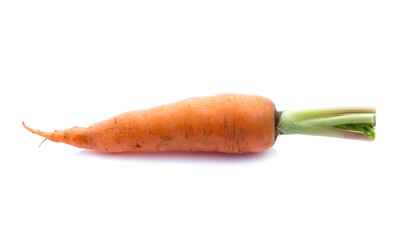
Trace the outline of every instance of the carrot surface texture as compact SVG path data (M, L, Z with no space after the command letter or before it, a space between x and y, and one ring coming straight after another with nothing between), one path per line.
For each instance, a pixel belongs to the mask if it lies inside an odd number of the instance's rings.
M23 122L24 127L28 130L49 140L56 142L61 142L81 148L107 152L142 151L208 151L232 153L259 152L267 149L273 146L278 135L287 134L301 134L370 140L375 139L375 108L367 107L348 107L277 112L273 102L267 98L261 96L237 94L221 94L216 96L191 98L177 102L144 110L137 110L123 113L106 120L94 124L88 127L74 127L69 129L46 132L30 128Z

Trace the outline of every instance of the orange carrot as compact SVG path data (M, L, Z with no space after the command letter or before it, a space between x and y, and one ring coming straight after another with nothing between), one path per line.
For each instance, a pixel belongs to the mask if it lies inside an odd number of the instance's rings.
M88 127L76 127L64 130L57 130L53 132L45 132L33 129L23 124L26 129L45 138L55 142L61 142L81 148L90 149L106 152L141 151L214 151L230 153L259 152L272 147L278 135L287 134L302 134L366 140L373 140L375 136L374 128L376 124L375 108L369 107L345 107L276 112L274 103L267 98L253 95L231 94L223 94L210 97L192 98L146 110L140 110L127 112L94 124Z
M55 142L61 142L81 148L90 149L106 152L141 151L214 151L231 153L256 152L269 148L275 143L275 106L273 102L266 98L258 96L234 94L224 94L211 97L192 98L146 110L131 111L116 116L107 120L96 123L88 127L76 127L64 130L57 130L53 132L45 132L33 129L23 124L28 130Z

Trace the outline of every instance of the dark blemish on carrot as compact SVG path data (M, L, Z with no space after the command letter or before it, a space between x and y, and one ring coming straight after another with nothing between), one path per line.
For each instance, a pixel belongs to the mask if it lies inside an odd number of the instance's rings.
M78 144L87 144L89 139L87 138L89 137L79 134L76 135L71 139Z
M161 140L166 141L167 139L163 137L160 137Z
M123 150L123 147L121 143L120 138L117 142L121 149Z
M196 146L195 148L198 148L201 144L204 140L205 142L205 140L207 137L206 129L204 127L204 136L203 137Z
M141 148L141 146L138 142L136 145L129 145L129 147L131 147L133 149L137 149Z

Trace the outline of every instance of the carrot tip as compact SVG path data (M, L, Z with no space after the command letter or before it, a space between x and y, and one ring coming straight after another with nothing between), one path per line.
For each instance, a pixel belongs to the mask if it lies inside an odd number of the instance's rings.
M38 131L39 130L35 130L27 126L23 120L22 124L27 130L33 133L34 133L39 134L37 133Z
M33 129L28 126L23 122L22 121L22 125L29 131L40 136L44 137L48 139L51 139L49 138L53 135L51 134L53 133L45 132L35 129Z

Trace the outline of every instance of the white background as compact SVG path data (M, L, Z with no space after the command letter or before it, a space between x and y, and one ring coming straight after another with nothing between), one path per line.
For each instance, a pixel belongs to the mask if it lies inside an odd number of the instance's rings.
M0 239L328 239L408 239L408 207L407 106L406 88L408 59L408 10L406 1L155 1L1 1L0 6L1 151L0 170ZM44 130L64 129L74 126L86 126L125 111L148 108L190 97L212 95L226 92L264 95L274 101L278 110L350 105L376 106L378 115L377 140L369 142L291 135L279 137L273 148L259 154L231 155L211 153L173 153L101 154L47 141L38 149L42 138L28 132L21 125L22 120L32 127Z

